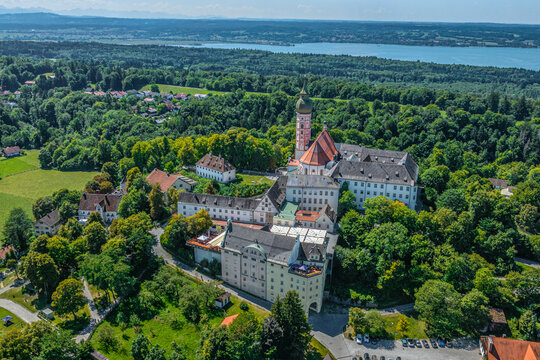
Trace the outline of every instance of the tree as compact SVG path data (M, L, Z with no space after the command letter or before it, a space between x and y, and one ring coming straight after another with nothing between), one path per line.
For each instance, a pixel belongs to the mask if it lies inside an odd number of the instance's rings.
M519 320L519 329L521 333L525 338L527 340L534 341L538 339L538 334L539 328L537 324L537 317L531 309L524 311Z
M286 295L284 299L277 298L272 308L270 316L275 318L283 331L283 336L279 344L275 348L275 353L274 355L276 359L298 359L303 358L311 339L310 330L312 329L308 323L307 318L302 307L300 299L298 295L295 291L289 291ZM263 342L275 343L277 342L271 339L264 340L263 338Z
M105 223L100 213L96 211L92 211L94 212L91 212L87 220L86 226L87 225L88 225L95 222L100 224L104 227L105 227Z
M227 328L223 326L220 326L215 329L209 334L207 338L203 340L201 349L202 355L203 360L232 360L231 356L230 356L228 347L229 339L228 335Z
M96 222L92 222L85 227L84 232L87 243L88 248L91 253L96 254L100 252L102 247L107 241L107 235L106 230L100 223Z
M438 280L429 280L415 293L415 309L426 323L427 327L434 335L449 338L454 336L459 331L462 315L459 307L460 303L460 294L455 290L451 284Z
M284 334L282 328L276 318L269 316L264 319L263 325L262 338L262 350L265 355L272 359L277 352L283 341Z
M56 331L52 331L46 334L40 341L40 345L41 349L40 354L37 358L37 360L77 360L85 358L84 350L72 340L72 336L69 331L63 330Z
M30 281L34 286L47 295L49 295L49 290L54 289L55 285L57 284L59 276L58 270L52 258L47 254L43 254L34 252L30 252L23 260L22 265L24 277Z
M8 259L6 262L6 266L10 271L14 271L16 274L17 279L19 278L18 263L19 262L15 259Z
M52 196L48 196L44 197L38 198L32 207L32 211L34 216L34 219L38 220L40 219L51 212L55 209L55 205Z
M540 215L537 207L529 204L524 204L521 208L520 212L516 217L516 223L524 230L530 233L535 233L540 231Z
M480 268L476 273L475 277L473 281L474 287L487 296L490 300L494 302L497 300L499 292L498 290L499 282L494 276L491 270L487 268Z
M139 335L137 338L132 341L131 348L131 355L134 359L135 360L145 360L149 354L150 342L147 337L143 335Z
M120 178L120 170L118 164L117 164L113 162L105 162L101 168L101 172L104 173L108 174L111 181L114 185L118 185L121 179Z
M78 207L77 205L66 202L60 206L59 211L59 215L62 222L63 223L67 222L67 220L76 216L78 212Z
M348 212L348 211L357 209L356 208L356 198L352 191L348 190L349 191L344 191L339 199L338 206L338 217L340 218Z
M146 360L167 360L165 356L165 351L159 344L155 344L151 349L145 359Z
M159 86L156 84L152 84L150 90L151 88L151 92L159 93L160 91Z
M32 222L28 217L22 208L16 208L11 210L5 223L3 231L4 237L4 245L11 245L19 252L25 252L28 248L29 241L33 234L33 226Z
M261 325L252 312L242 312L227 329L229 340L228 348L232 359L255 360L259 359L261 355L261 345L260 341L262 328Z
M356 334L362 333L365 330L367 323L365 319L365 314L363 310L359 308L354 307L350 307L352 308L349 308L349 324L353 329Z
M42 345L41 341L45 338L47 334L53 332L53 328L48 322L39 321L24 326L22 329L18 328L11 329L4 336L0 337L0 359L29 360L36 359L40 354L42 350Z
M52 296L52 306L55 307L56 312L60 315L64 315L70 313L72 314L74 319L76 319L76 313L81 309L82 309L87 302L83 292L83 284L81 281L74 279L66 279L59 284Z
M76 218L70 218L66 223L59 228L58 235L67 239L72 242L78 238L83 235L83 227L80 223Z
M406 315L400 313L396 327L397 332L401 333L403 335L409 328L410 324L408 319Z
M465 195L465 191L461 189L448 189L441 194L437 199L436 204L437 208L443 208L441 207L447 208L459 214L460 213L466 210L468 206Z
M460 308L463 315L461 327L464 331L471 335L476 334L477 331L483 327L489 322L489 315L488 298L482 293L476 289L474 289L461 298Z
M386 333L385 327L386 323L384 317L376 310L372 309L367 312L365 316L366 326L366 331L369 331L371 335L380 338L385 337Z
M169 360L186 360L186 356L184 355L184 351L181 345L177 344L174 340L171 346L171 352L169 355Z
M153 220L160 220L164 218L166 214L164 198L160 188L160 184L154 184L149 194L148 199L150 206L150 215Z

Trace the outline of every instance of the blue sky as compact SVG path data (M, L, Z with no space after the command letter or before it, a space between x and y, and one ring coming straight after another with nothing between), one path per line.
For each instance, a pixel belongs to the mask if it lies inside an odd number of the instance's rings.
M241 17L250 18L339 19L348 20L430 21L471 22L495 22L540 24L540 0L299 0L152 0L24 0L0 0L0 6L7 8L21 7L45 9L64 14L139 17L198 17L213 16L235 18Z

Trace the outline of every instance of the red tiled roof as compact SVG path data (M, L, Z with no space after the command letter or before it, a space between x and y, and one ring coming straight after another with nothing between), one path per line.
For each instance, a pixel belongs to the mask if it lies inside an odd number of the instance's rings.
M253 224L238 222L233 222L233 224L258 230L264 229L265 225L261 225ZM213 220L213 225L216 226L226 227L227 225L227 221L223 220Z
M302 156L299 160L301 164L316 166L323 166L330 161L334 160L334 156L338 154L334 141L326 129L319 134L319 135L314 142L309 148Z
M172 185L178 178L178 176L169 174L165 172L158 169L155 169L147 176L146 181L150 184L159 184L162 192L167 192Z
M221 326L227 326L227 327L234 322L234 320L240 315L238 314L234 314L236 315L229 316L224 319L220 325Z
M227 161L227 160L220 156L213 155L210 153L204 155L195 165L206 167L217 171L222 172L230 171L235 169L235 167Z
M540 359L540 343L506 338L494 337L482 337L481 340L482 346L487 356L487 360L536 360ZM489 343L491 338L492 344Z
M9 155L13 154L20 153L21 150L19 146L14 146L12 147L8 147L4 148L4 154Z
M96 205L99 204L103 208L105 212L117 212L118 206L121 199L121 196L113 194L91 194L83 193L79 205L79 210L88 211L96 211Z
M0 259L5 259L6 256L9 252L14 251L15 251L14 247L11 245L9 245L1 249L0 250Z
M296 220L299 221L308 221L315 222L317 218L319 218L321 214L319 212L315 211L311 211L299 210L296 214Z

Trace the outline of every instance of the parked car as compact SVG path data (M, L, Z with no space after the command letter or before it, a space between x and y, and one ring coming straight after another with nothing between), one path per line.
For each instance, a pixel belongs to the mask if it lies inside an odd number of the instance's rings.
M414 348L415 344L416 343L412 340L414 339L408 338L407 339L408 346Z
M416 346L420 348L422 347L422 345L419 339L415 338L414 341Z
M434 347L434 349L438 348L437 342L436 339L430 339L430 341L433 349Z
M407 340L405 339L401 339L402 346L404 347L408 347Z
M451 340L447 340L445 345L446 345L447 348L452 348L453 346L452 342Z
M372 355L371 360L377 360L377 356L376 355Z
M368 353L365 353L364 356L364 360L370 360L370 357Z
M427 340L426 339L422 339L422 343L425 348L429 348L429 344Z
M385 360L385 356L380 356L380 360Z
M363 337L362 339L362 334L358 334L356 340L357 344L362 344L362 341Z
M377 345L378 340L376 338L372 338L371 341L371 343L375 345L376 343Z
M398 356L397 355L396 360L401 360L401 358L402 357Z
M443 348L445 347L445 343L443 339L438 339L438 340L437 344L438 342L439 347Z
M364 337L364 341L365 343L369 343L370 339L369 334L365 334Z

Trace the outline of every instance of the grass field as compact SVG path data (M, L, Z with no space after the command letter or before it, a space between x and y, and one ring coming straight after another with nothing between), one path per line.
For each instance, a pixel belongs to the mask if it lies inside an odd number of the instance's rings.
M267 184L270 186L275 182L269 179L265 176L257 175L253 175L238 173L237 178L241 180L241 182L249 185L252 184Z
M228 92L210 90L199 88L186 87L170 85L161 84L157 84L161 92L166 92L174 94L182 93L190 95L199 94L216 94L220 95L225 94ZM145 85L140 91L147 90L151 90L151 85Z
M72 190L81 190L84 186L98 172L63 172L55 170L45 170L39 169L38 150L29 150L26 155L21 157L0 161L0 173L2 178L0 181L0 204L5 205L0 208L0 229L2 229L6 218L11 210L16 207L22 207L32 219L32 204L40 197L47 196L60 189L65 188Z
M400 333L396 331L396 327L400 314L394 314L385 316L386 324L387 322L386 328L387 332L396 340L403 338L427 338L425 331L425 323L417 318L417 315L414 313L406 313L409 323L408 329L404 333Z
M25 324L21 319L7 310L3 308L0 308L0 319L5 317L6 316L11 316L12 318L11 323L13 323L9 326L5 326L2 322L0 325L0 337L2 336L8 331L12 329L18 328L18 329L22 328Z

